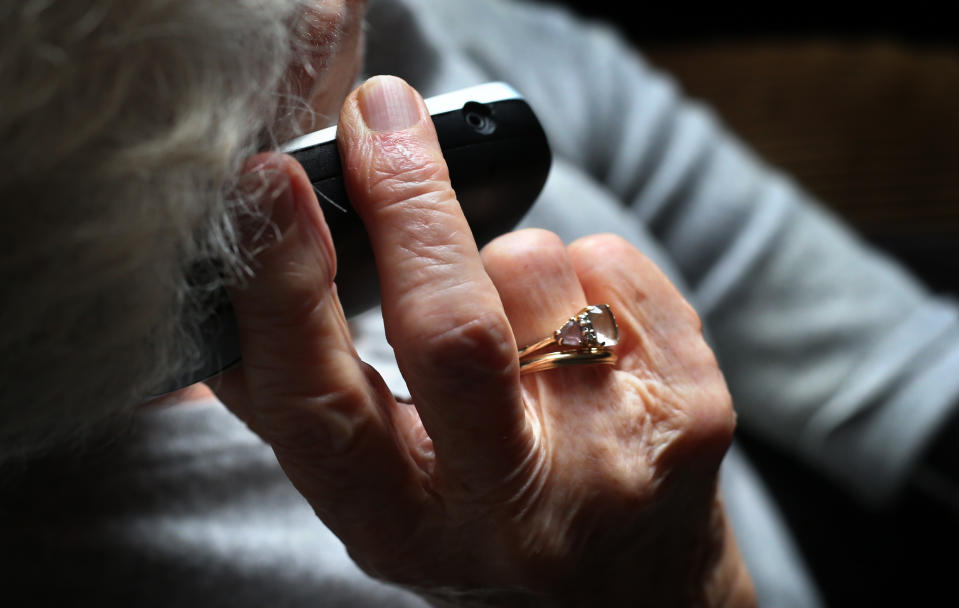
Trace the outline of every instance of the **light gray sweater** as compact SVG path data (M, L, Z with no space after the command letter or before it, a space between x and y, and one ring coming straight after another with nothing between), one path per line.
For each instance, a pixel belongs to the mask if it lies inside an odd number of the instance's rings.
M368 72L401 74L426 96L494 79L508 81L529 100L547 129L556 160L544 193L523 224L551 229L567 240L604 230L622 234L650 256L669 274L698 309L732 391L741 423L855 490L865 501L883 502L900 490L932 432L959 400L959 326L955 304L934 299L894 263L864 246L786 177L759 162L702 107L683 99L671 79L654 71L609 30L580 22L557 10L503 0L375 0L370 10ZM267 448L214 401L142 413L130 433L108 448L76 460L38 463L0 490L7 594L27 590L38 604L66 599L139 606L423 606L418 597L366 578L285 479ZM734 447L723 467L723 488L727 506L763 606L817 606L817 594L777 512L743 456ZM382 372L397 393L404 389L374 310L354 321L359 351Z

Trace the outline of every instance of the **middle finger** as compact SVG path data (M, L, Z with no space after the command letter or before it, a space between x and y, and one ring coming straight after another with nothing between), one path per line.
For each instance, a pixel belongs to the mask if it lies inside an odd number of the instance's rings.
M518 344L521 347L534 343L549 335L586 304L585 295L564 244L556 234L540 229L527 229L500 236L484 247L482 254L487 271L498 290Z
M400 368L436 450L438 465L468 487L507 476L528 450L529 434L520 396L515 342L497 292L485 271L470 230L453 192L434 128L422 99L403 81L390 77L375 77L352 94L341 111L338 136L349 194L369 234L379 274L387 337L394 348Z

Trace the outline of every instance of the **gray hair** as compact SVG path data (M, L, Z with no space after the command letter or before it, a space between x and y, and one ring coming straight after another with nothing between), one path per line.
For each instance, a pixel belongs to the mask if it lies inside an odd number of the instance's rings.
M198 260L216 260L235 275L244 262L233 229L245 206L238 198L238 176L244 159L292 133L306 111L304 99L288 84L290 69L310 69L303 59L307 36L302 17L307 0L30 0L0 4L0 138L0 199L2 203L0 278L3 284L0 313L0 461L82 437L119 413L128 412L165 378L197 364L198 351L191 337L205 294L218 287L218 277L198 283L187 281L188 269Z

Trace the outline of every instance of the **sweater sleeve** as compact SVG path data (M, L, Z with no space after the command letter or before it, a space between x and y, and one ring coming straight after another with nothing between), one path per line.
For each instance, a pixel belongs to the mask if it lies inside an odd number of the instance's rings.
M516 82L543 121L556 155L584 170L649 227L675 263L690 289L688 296L703 317L739 411L741 424L817 467L866 499L880 504L902 489L934 434L959 402L959 320L954 302L934 296L893 261L867 245L787 177L762 162L724 128L707 108L683 98L672 80L652 68L610 29L581 21L560 10L522 2L447 0L441 10L452 11L447 32L487 73Z

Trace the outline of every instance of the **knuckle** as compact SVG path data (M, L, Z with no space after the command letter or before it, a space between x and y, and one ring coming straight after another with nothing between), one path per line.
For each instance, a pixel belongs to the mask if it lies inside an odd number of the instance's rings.
M482 379L510 373L517 362L515 342L505 318L494 311L465 319L452 318L444 325L423 330L418 365L428 370L442 370L443 375L452 375L460 381L478 378Z
M687 410L689 414L689 431L692 437L707 446L715 446L724 453L732 439L736 424L736 416L732 397L713 353L700 334L689 339L691 347L686 354L685 374L688 384L684 392L688 398ZM698 321L699 317L693 313L693 317Z
M625 253L633 256L636 252L635 247L623 238L617 235L609 233L598 233L579 238L569 245L569 249L578 253L588 253L588 255L599 259L618 258Z
M707 466L719 464L732 442L736 424L736 419L731 396L720 379L719 383L712 381L707 383L697 404L687 412L688 416L683 435L684 439L683 443L687 445L687 452L694 461Z
M719 444L724 452L732 440L736 424L736 418L730 393L723 387L712 390L708 408L710 415L706 416L703 425L704 435L710 438L712 443Z
M737 416L731 394L723 383L716 402L720 415L721 425L720 432L727 444L732 441L737 425Z
M289 462L317 463L332 457L342 456L351 452L371 422L364 406L365 395L359 387L346 387L338 391L307 398L295 395L278 395L271 398L269 403L255 411L255 423L257 432L279 452L283 453Z
M482 252L484 259L489 260L506 261L520 259L532 255L542 255L544 251L565 251L565 246L559 236L548 230L537 228L527 228L502 235L494 239L484 247Z

